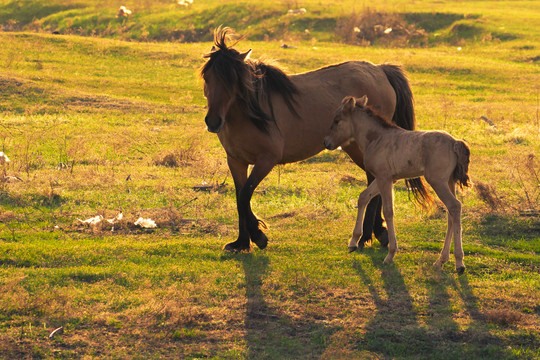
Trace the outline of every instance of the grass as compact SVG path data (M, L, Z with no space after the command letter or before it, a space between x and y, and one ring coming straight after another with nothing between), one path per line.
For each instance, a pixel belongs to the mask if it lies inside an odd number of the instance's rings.
M258 42L257 28L278 26L285 17L270 25L258 18L251 37L237 45L242 50L254 48L253 56L276 58L293 73L355 58L402 63L409 75L415 97L419 129L443 129L467 141L472 150L471 178L491 185L491 193L502 205L494 209L473 190L462 191L466 275L454 275L452 259L439 274L430 268L441 249L446 223L444 211L437 208L426 214L412 204L402 183L396 185L396 225L400 251L393 266L382 266L385 252L376 241L359 254L348 255L345 248L355 216L356 197L365 186L365 176L340 152L325 152L309 160L276 168L258 188L252 202L254 210L269 222L269 249L234 255L222 253L221 247L236 236L236 211L234 189L219 140L204 128L205 102L197 72L211 43L127 42L120 39L141 40L133 30L90 37L27 32L0 32L0 148L12 161L0 174L20 177L24 181L0 183L0 358L182 358L247 359L436 358L533 359L539 357L539 274L540 228L537 185L539 141L538 98L535 29L525 30L525 20L539 17L535 2L506 3L474 2L453 5L451 14L442 1L413 20L433 33L449 31L455 24L473 24L484 31L502 26L516 38L501 41L471 37L455 43L448 39L422 48L359 47L289 35L298 49L281 49L279 36ZM59 2L60 10L23 2L16 13L12 2L0 8L2 23L14 15L23 30L32 30L24 19L38 19L42 23L33 30L45 31L48 25L104 7L112 19L119 5ZM160 19L181 11L168 2L125 3L140 14L134 25L153 17ZM211 12L223 5L223 17L244 3L199 1L187 14ZM122 211L124 220L112 226L88 227L76 220L101 215L110 220ZM394 1L393 5L403 14L418 14L425 4ZM139 216L155 219L159 226L151 231L131 225ZM329 8L307 1L299 5L318 12L321 19ZM327 14L336 21L351 3L345 2ZM266 5L270 12L296 6L291 1ZM322 39L336 39L333 31L319 23ZM201 16L200 23L195 29L214 26ZM496 129L480 119L481 114L495 122ZM62 325L64 332L49 338L51 332ZM196 190L204 184L209 191Z

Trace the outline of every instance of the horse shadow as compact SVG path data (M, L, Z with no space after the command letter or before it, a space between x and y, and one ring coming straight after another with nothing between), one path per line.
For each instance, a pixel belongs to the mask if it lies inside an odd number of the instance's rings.
M226 258L236 260L241 264L245 277L245 289L246 301L245 305L244 338L247 349L246 359L284 359L307 358L320 358L324 352L328 343L327 339L337 330L331 327L300 318L293 318L287 315L275 305L271 305L265 300L264 287L265 278L269 275L270 260L263 252L247 253L230 255Z
M420 286L425 288L427 303L422 300L416 302L410 293L399 265L383 265L383 256L375 251L368 250L364 252L371 260L377 272L380 272L382 285L376 275L370 275L359 260L353 261L353 266L362 282L366 285L376 306L376 312L365 328L364 336L356 340L356 347L360 350L367 350L387 358L410 358L449 359L478 356L479 352L486 351L486 358L492 357L489 347L503 341L491 334L482 317L478 301L469 283L467 273L456 278L455 274L448 274L426 270L426 278ZM470 319L464 330L456 320L458 311ZM457 293L463 306L462 310L457 309L452 293Z

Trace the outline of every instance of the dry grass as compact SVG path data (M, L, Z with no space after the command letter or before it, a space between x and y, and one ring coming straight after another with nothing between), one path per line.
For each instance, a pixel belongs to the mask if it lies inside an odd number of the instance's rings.
M489 206L490 210L495 212L504 210L505 208L502 201L495 190L494 186L484 183L480 181L475 181L474 188L478 196L483 202Z
M485 317L488 322L500 325L507 326L513 326L519 324L523 318L523 314L513 310L507 309L494 309L492 310L488 310L484 312Z
M421 46L427 44L427 34L424 30L416 28L415 26L406 22L401 14L395 13L379 12L368 8L362 12L354 12L350 15L340 20L336 29L336 34L342 38L347 43L365 46L376 45L399 46Z
M531 153L527 155L517 156L512 157L512 162L507 167L509 181L513 184L502 192L496 189L495 185L488 184L480 181L475 181L474 188L479 199L493 212L504 213L516 213L528 214L535 216L540 210L540 177L539 179L540 168L535 155Z

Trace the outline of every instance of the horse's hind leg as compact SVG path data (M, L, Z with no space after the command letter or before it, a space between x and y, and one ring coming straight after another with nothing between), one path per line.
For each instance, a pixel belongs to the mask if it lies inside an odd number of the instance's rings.
M352 237L349 242L348 248L350 253L357 250L359 245L359 240L361 239L363 232L365 228L364 224L365 224L364 218L368 204L379 192L376 179L359 195L358 202L358 209L357 220L354 228ZM363 246L363 242L361 245Z

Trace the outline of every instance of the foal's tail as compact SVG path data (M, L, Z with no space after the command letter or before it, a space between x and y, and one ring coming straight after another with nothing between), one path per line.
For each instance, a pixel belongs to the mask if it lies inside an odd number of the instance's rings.
M456 183L460 185L461 188L471 186L470 179L468 175L468 169L470 161L470 150L468 146L463 141L459 140L454 143L454 151L457 156L457 163L453 173L453 178Z

